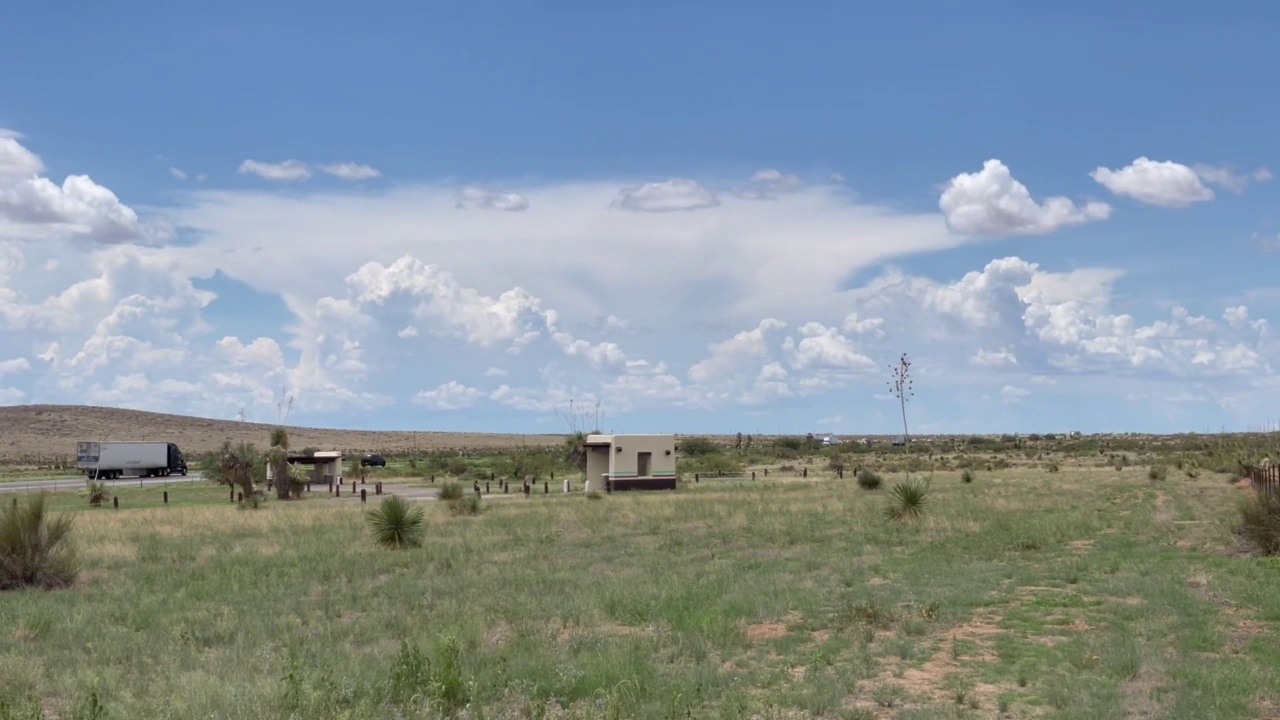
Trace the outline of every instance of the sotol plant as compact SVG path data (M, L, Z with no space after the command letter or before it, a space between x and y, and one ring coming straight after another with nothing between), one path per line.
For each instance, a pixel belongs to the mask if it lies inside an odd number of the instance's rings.
M398 548L418 547L422 545L425 528L424 510L421 506L412 507L404 498L394 495L384 498L378 507L366 511L366 519L373 533L375 542L385 547Z
M917 477L895 485L892 490L889 504L885 508L886 517L892 520L904 521L916 519L922 516L925 508L929 501L929 483Z
M909 433L906 410L906 404L913 395L913 381L910 374L910 368L911 364L904 352L897 365L892 367L892 378L888 383L893 395L899 399L904 429L904 452L907 456L906 477L910 479Z
M68 540L73 522L69 515L52 516L48 509L45 496L41 493L24 504L9 505L0 516L0 590L36 587L49 589L65 587L73 583L78 574L78 562Z

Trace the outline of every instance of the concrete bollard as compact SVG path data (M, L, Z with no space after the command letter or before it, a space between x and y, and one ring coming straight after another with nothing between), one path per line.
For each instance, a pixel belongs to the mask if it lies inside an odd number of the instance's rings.
M566 478L563 482L563 491L566 495L571 492L570 480Z
M584 493L590 494L591 490L591 482L588 478L584 483Z
M163 491L163 503L167 505L169 501L169 495L167 491Z
M383 485L382 481L377 481L375 493L379 496L383 494Z
M367 503L367 488L361 488L360 493L360 498L362 503Z

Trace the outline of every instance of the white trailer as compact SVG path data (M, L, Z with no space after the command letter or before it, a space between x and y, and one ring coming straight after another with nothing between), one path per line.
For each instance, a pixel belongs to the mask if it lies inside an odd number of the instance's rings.
M164 442L108 441L82 441L77 443L77 469L92 479L100 478L113 479L129 475L140 477L154 477L174 474L187 475L187 466L176 444Z

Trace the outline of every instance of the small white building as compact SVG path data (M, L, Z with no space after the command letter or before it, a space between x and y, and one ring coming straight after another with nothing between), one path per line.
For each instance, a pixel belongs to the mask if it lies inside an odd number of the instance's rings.
M326 485L331 482L336 483L343 473L342 453L338 451L318 451L311 455L287 455L287 462L291 465L304 465L309 466L310 482L320 485ZM268 463L267 470L267 481L273 481L273 470Z
M586 438L586 478L592 489L607 490L676 489L676 444L674 435L654 435L630 434L614 435L592 434Z

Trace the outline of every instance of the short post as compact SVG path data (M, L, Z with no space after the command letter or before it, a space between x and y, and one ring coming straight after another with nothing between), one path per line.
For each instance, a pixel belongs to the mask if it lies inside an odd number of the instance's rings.
M802 477L807 478L807 467L803 467L805 468L802 468Z
M717 473L717 477L723 477L723 470L718 470Z
M243 502L243 492L239 492L241 493L237 493L237 501L239 502Z
M763 469L764 477L766 477L767 478L769 473L768 468Z
M756 480L756 472L754 471L752 471L751 476L752 481Z
M236 502L235 501L235 491L233 487L229 492L229 501L232 503Z
M527 497L530 495L531 487L530 483L528 481L524 481L522 486L523 494Z
M167 505L169 501L169 495L167 491L163 491L163 503Z
M570 488L570 481L567 477L563 482L563 492L566 494L570 493L571 489Z
M837 468L837 472L838 476L839 479L843 479L843 468Z
M113 496L113 507L116 509L120 508L119 507L119 503L118 496Z
M544 482L544 495L549 494L549 482Z
M434 484L435 480L435 475L433 474L431 474L430 478L430 482Z
M509 491L509 484L507 481L503 481L503 493L508 495Z
M495 477L493 471L490 471L489 476L489 480L492 481L496 478Z
M361 488L360 493L360 498L362 503L367 503L367 488Z
M613 489L613 481L611 478L607 478L605 481L606 494L611 494Z
M341 495L341 484L340 484L334 487L334 496L336 497L340 497Z
M485 494L489 494L491 490L490 487L490 482L486 480L485 489Z
M383 486L382 481L378 481L376 485L376 494L380 496L383 492Z
M700 473L695 473L695 483L699 483L700 481Z

